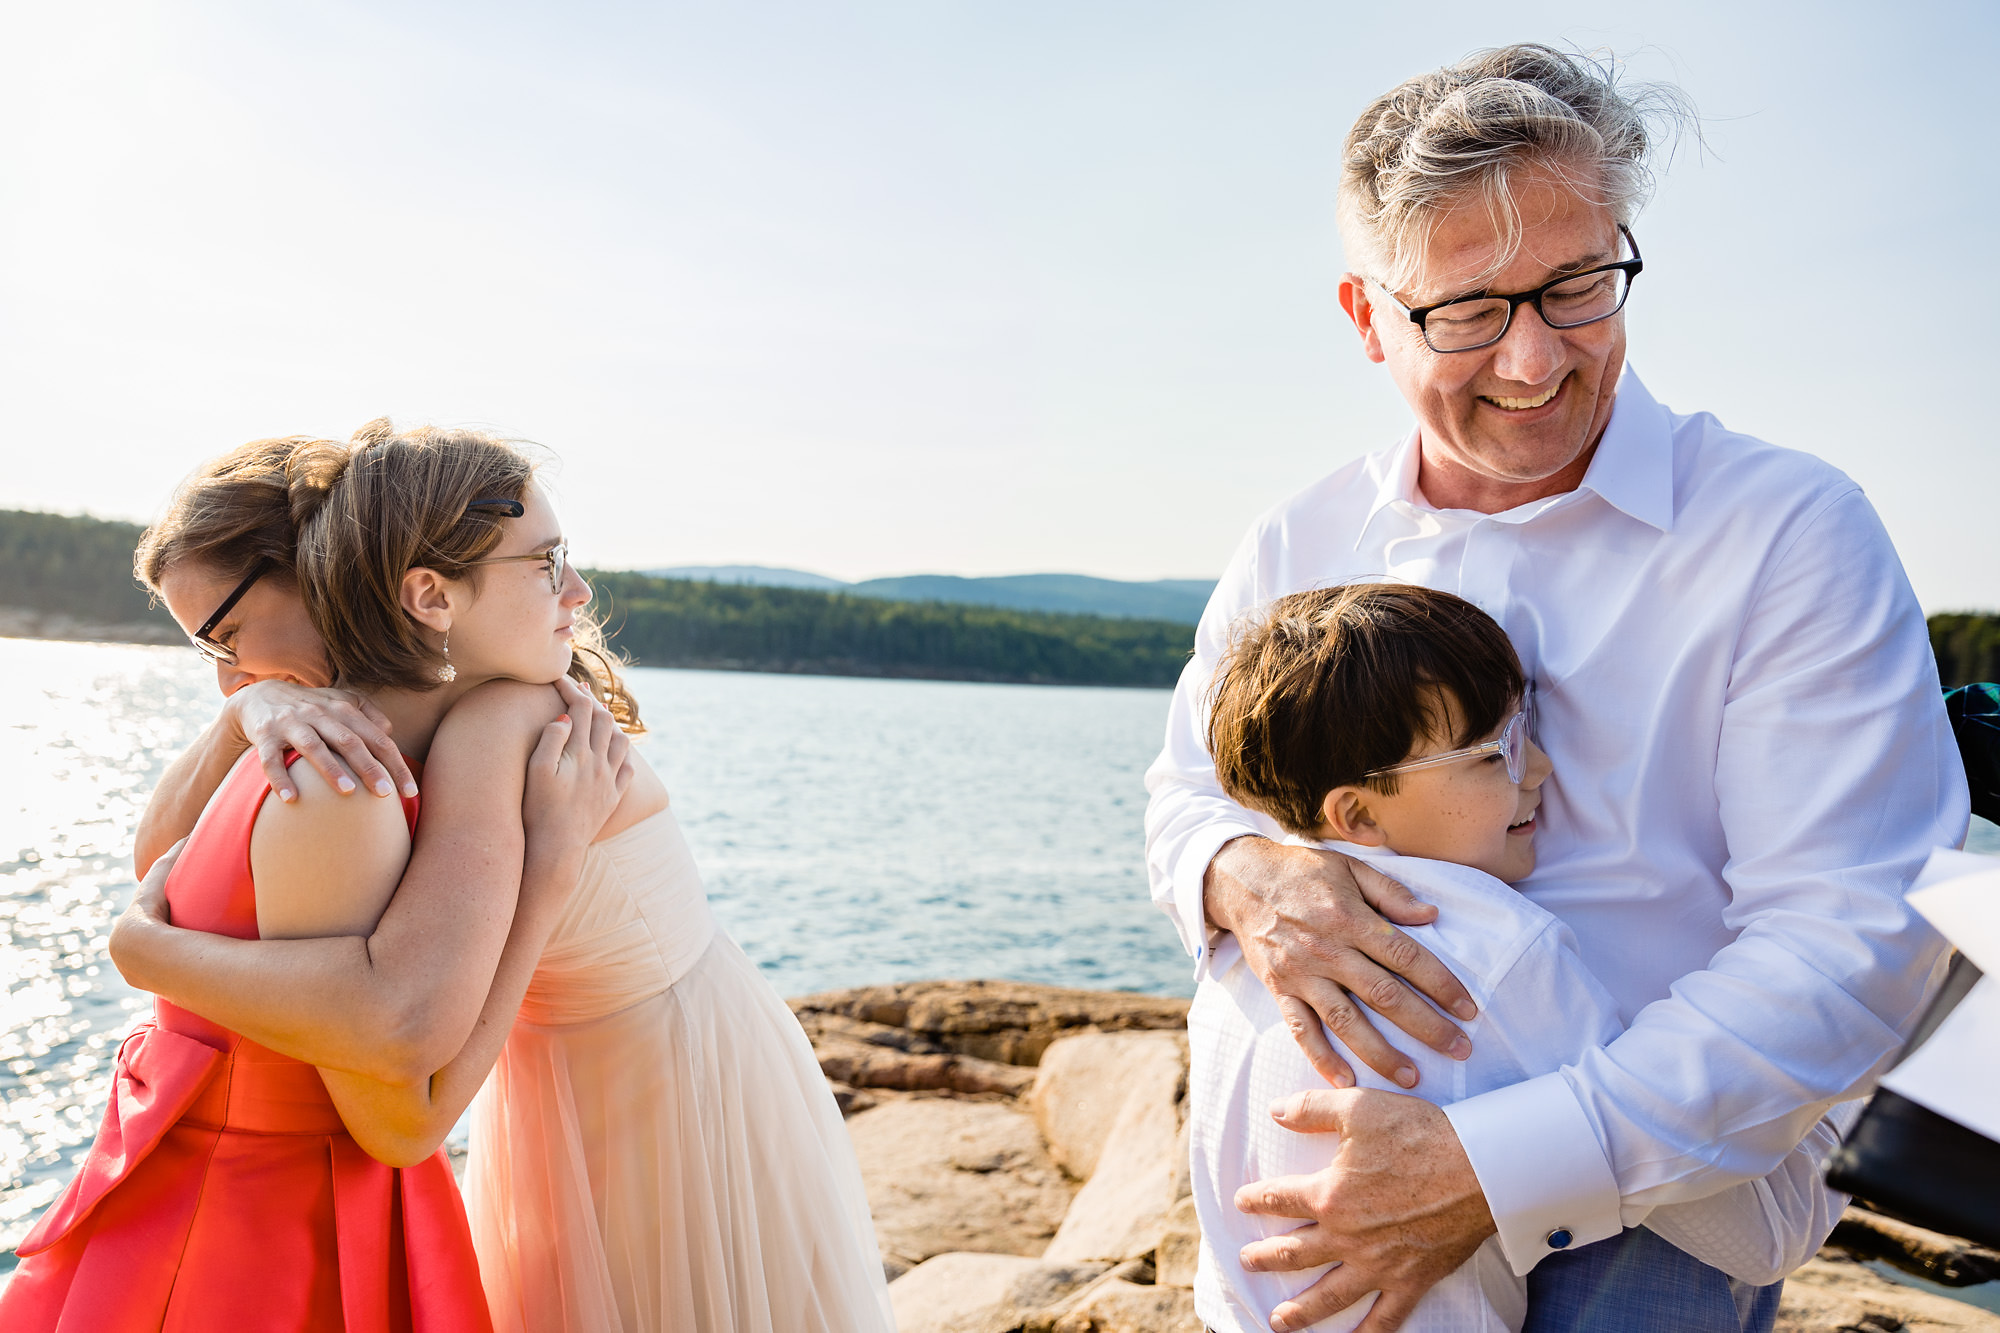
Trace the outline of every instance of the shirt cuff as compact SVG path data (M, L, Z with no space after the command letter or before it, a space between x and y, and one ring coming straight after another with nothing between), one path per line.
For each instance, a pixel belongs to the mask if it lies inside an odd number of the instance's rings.
M1199 981L1206 978L1213 937L1221 932L1210 926L1206 918L1203 885L1208 866L1226 843L1242 836L1264 836L1253 824L1228 821L1219 821L1204 826L1194 833L1183 848L1173 874L1175 918L1184 946L1195 959L1195 979Z
M1592 1126L1564 1076L1558 1071L1443 1107L1461 1142L1495 1219L1501 1250L1516 1275L1525 1276L1543 1257L1618 1234L1623 1229L1618 1185Z

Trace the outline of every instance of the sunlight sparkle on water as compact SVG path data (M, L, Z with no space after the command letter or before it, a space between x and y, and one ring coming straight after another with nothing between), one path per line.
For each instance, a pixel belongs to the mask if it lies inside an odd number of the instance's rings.
M144 803L165 764L191 741L214 708L213 676L191 655L173 649L0 640L0 687L10 702L0 732L0 974L7 982L0 1008L0 1248L10 1249L41 1208L54 1197L96 1130L117 1043L147 1004L121 981L104 952L109 922L130 896L132 835Z

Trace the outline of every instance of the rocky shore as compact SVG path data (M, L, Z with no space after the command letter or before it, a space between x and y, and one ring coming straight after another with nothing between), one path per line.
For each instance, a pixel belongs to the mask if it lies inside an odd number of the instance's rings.
M900 1333L1162 1333L1198 1330L1191 1289L1198 1243L1186 1163L1186 1000L997 982L912 982L828 993L791 1001L845 1114L861 1161ZM1829 1246L1788 1281L1777 1328L1783 1333L2000 1333L2000 1316L1885 1279L1863 1262L1872 1259L1950 1286L2000 1277L2000 1255L1851 1208Z

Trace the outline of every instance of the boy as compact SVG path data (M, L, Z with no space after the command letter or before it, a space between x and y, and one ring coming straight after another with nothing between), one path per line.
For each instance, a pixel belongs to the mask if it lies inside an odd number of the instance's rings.
M1557 1070L1624 1029L1614 1002L1585 967L1562 923L1507 886L1533 871L1536 817L1551 764L1532 739L1531 694L1505 633L1479 609L1450 594L1413 586L1371 582L1284 597L1236 634L1211 686L1208 738L1220 786L1241 804L1269 815L1296 837L1366 859L1440 909L1436 924L1409 931L1456 974L1479 1006L1469 1060L1452 1061L1392 1031L1386 1035L1419 1067L1417 1095L1444 1104ZM1259 1333L1273 1309L1323 1273L1250 1274L1236 1260L1241 1245L1292 1227L1236 1211L1234 1191L1252 1181L1319 1170L1336 1144L1279 1128L1265 1112L1272 1100L1321 1084L1290 1034L1274 1000L1244 963L1232 937L1216 940L1190 1015L1190 1134L1194 1193L1203 1239L1195 1290L1197 1311L1216 1333ZM1775 1173L1702 1200L1655 1209L1645 1225L1695 1258L1753 1286L1773 1283L1818 1249L1842 1204L1819 1183L1819 1170L1842 1128L1825 1118ZM1408 1329L1519 1331L1527 1312L1526 1287L1491 1240L1422 1299ZM1312 1328L1351 1330L1364 1316L1372 1298ZM1396 1088L1353 1060L1361 1086Z

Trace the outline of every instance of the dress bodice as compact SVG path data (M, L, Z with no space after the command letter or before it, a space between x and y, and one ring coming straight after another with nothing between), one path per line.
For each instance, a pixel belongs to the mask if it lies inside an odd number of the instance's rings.
M604 1016L668 990L696 964L713 940L716 927L695 862L670 807L588 847L575 891L553 932L523 1001L521 1019L543 1026L576 1023Z

